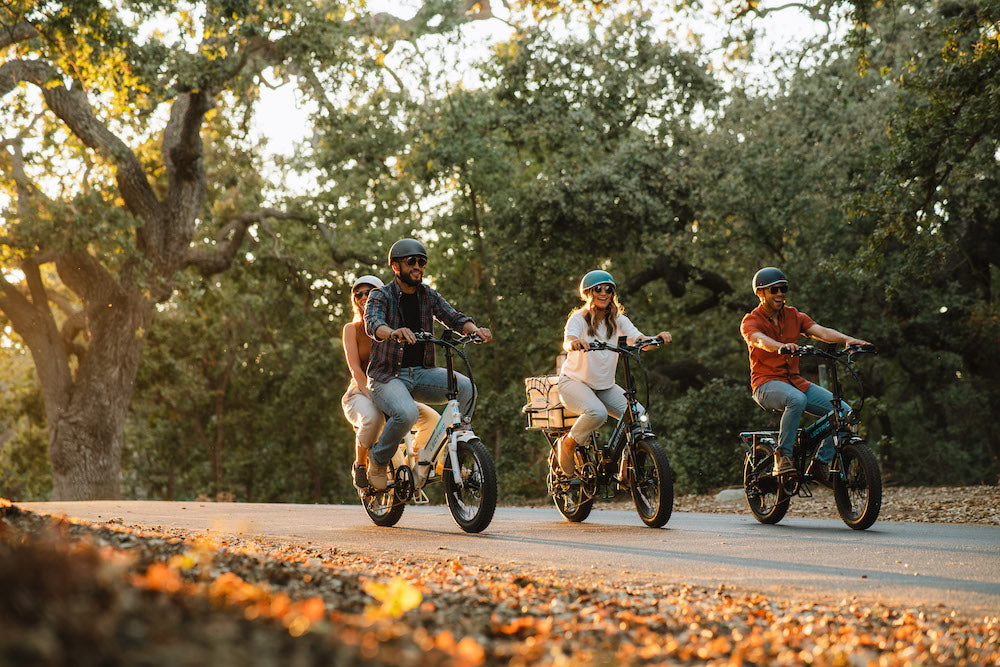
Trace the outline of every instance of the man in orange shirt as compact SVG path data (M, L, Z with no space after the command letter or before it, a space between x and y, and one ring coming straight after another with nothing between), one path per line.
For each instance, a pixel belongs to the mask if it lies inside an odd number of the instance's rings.
M784 274L776 267L764 267L755 274L752 284L753 290L760 300L760 305L744 317L741 324L741 333L748 346L753 398L762 408L782 412L779 430L779 449L775 452L774 475L791 472L794 468L791 458L797 430L803 412L818 416L832 411L832 393L821 386L808 382L799 373L799 358L793 354L798 348L797 342L800 335L807 335L825 342L849 345L870 345L864 341L818 324L807 315L786 304L788 282ZM826 482L834 445L832 436L823 441L810 470L818 480Z

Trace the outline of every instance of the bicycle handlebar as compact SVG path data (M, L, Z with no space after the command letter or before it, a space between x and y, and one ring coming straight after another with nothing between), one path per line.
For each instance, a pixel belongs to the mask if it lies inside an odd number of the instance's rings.
M432 333L428 332L419 331L413 332L415 337L418 342L426 342L452 346L452 347L471 343L478 344L486 341L482 337L474 333L468 334L464 334L455 338L448 339L435 337Z
M783 348L778 351L778 355L805 356L819 356L831 359L838 359L845 355L851 355L861 353L867 353L878 354L874 345L854 345L848 346L837 352L829 352L810 345L802 345L795 351L791 351Z
M636 351L640 351L650 347L659 347L667 343L661 337L657 337L646 339L638 339L634 344L630 345L626 344L617 346L601 341L589 343L589 347L581 350L585 352L592 351L610 351L622 354L630 354Z

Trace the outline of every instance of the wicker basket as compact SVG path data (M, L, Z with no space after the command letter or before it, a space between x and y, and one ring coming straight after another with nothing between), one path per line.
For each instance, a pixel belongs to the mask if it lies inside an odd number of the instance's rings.
M579 416L563 406L557 388L558 376L539 376L525 378L525 389L528 403L521 409L527 416L527 429L545 430L554 429L569 429Z

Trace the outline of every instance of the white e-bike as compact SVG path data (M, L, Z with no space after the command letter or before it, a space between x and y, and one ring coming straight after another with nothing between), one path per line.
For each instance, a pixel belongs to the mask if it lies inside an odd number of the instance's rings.
M495 465L486 448L472 430L471 419L475 409L478 393L465 349L469 343L479 343L483 340L474 334L457 337L447 329L440 339L427 332L414 332L418 341L444 347L448 375L447 402L438 422L424 446L414 452L413 438L408 436L399 446L390 464L390 482L385 490L377 491L369 487L358 491L366 511L376 526L393 526L400 520L407 502L412 499L417 505L429 502L424 490L428 483L443 481L446 500L452 516L464 531L474 533L482 532L493 519L498 493ZM456 355L462 359L473 388L473 402L469 414L463 419L458 401L457 381L454 370L454 359Z

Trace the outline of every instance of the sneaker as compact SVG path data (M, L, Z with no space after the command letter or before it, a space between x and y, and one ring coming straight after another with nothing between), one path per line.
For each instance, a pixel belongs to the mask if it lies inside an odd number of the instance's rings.
M829 471L829 464L814 458L811 463L807 474L811 475L815 481L824 486L831 489L833 486Z
M794 465L790 457L785 455L779 451L774 455L774 461L773 474L776 476L792 472L795 470Z
M363 464L355 464L353 467L353 484L356 489L360 490L366 488L369 484L367 474L367 467Z
M367 475L367 480L370 486L377 491L382 491L387 488L389 479L388 474L388 465L380 465L372 463L368 466Z

